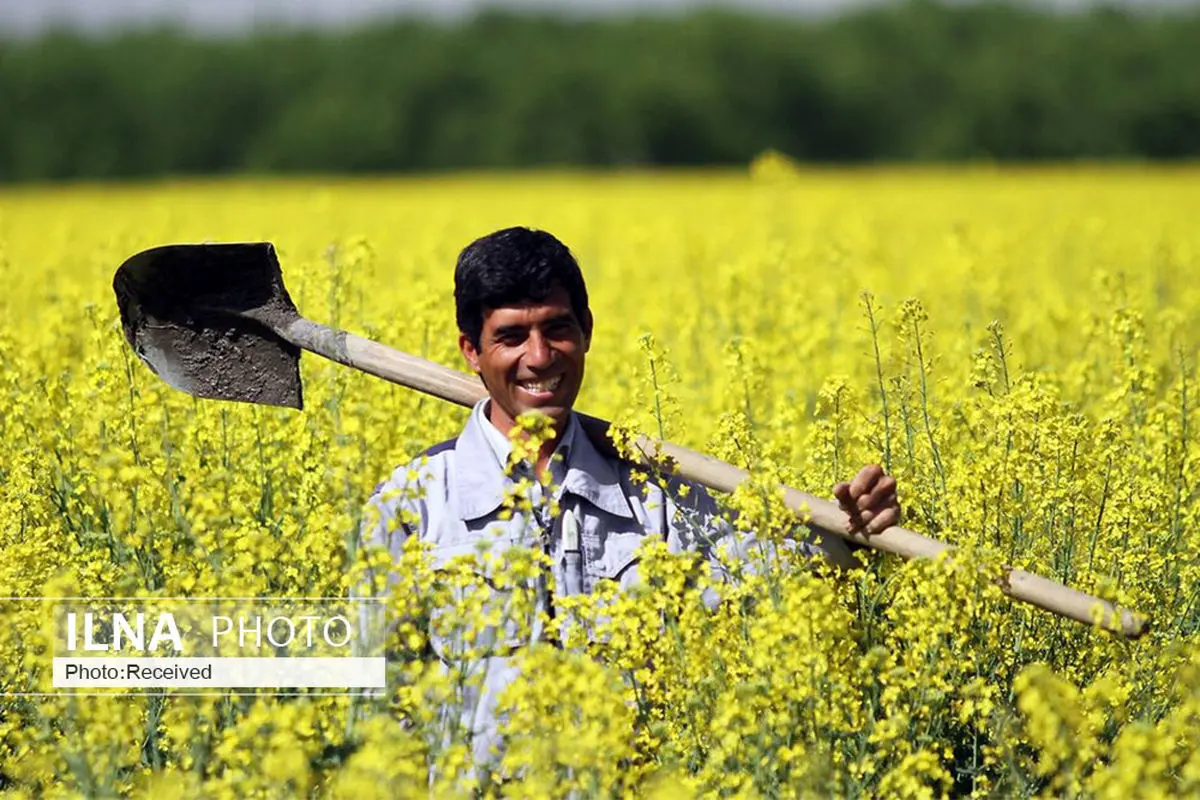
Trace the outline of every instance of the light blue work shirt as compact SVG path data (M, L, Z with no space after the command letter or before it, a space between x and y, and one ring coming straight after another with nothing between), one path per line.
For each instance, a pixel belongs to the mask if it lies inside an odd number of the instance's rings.
M708 557L715 577L728 578L724 563L745 559L756 549L754 535L738 533L720 514L714 499L701 487L690 483L686 493L677 490L687 482L672 477L665 491L652 480L635 485L631 476L632 465L599 453L573 413L549 463L560 514L551 520L517 511L503 519L504 500L515 484L505 470L512 444L487 418L488 397L476 403L459 437L435 446L397 470L372 495L363 537L364 546L386 545L395 562L400 557L405 541L414 534L430 544L435 568L458 556L476 553L485 545L494 554L514 545L543 548L553 562L555 597L591 592L602 581L615 581L625 590L637 583L638 547L649 537L664 540L670 552L680 553L698 549ZM506 657L489 657L481 696L467 703L465 724L473 731L476 761L488 758L489 749L499 744L494 713L496 695L516 674ZM809 558L823 550L806 540L797 546ZM532 477L532 469L524 463L517 474ZM401 509L409 510L413 523L401 521Z

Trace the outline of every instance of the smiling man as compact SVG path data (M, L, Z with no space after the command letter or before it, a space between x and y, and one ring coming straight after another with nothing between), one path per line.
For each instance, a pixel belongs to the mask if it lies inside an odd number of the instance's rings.
M567 248L547 232L512 227L478 239L462 251L455 270L455 297L460 351L489 393L474 408L458 437L434 446L379 486L371 501L376 513L368 520L366 543L386 546L397 560L406 539L417 536L431 545L435 566L487 546L496 554L515 544L540 548L551 557L555 597L591 592L602 581L614 581L625 589L637 582L638 547L651 536L665 541L672 552L698 549L709 555L715 573L723 572L722 559L746 557L754 536L735 536L710 495L701 487L671 480L664 489L651 481L638 485L632 478L632 465L604 454L589 440L572 409L583 382L593 326L586 287L578 264ZM506 468L512 448L508 437L519 415L537 410L553 420L554 436L542 446L535 463L516 464L515 476L532 478L548 469L559 515L550 517L538 482L533 480L533 511L509 514L504 503L515 474ZM832 489L854 525L873 533L900 522L895 481L874 464ZM493 714L496 693L513 675L502 663L490 665L470 723L477 758L485 758L496 741ZM796 542L802 553L844 561L849 549L839 537Z
M559 438L548 443L538 459L538 470L544 468L554 447L568 430L571 410L581 388L593 324L585 285L577 264L565 246L548 234L512 227L471 243L460 255L455 275L456 316L459 329L459 346L470 368L479 375L490 395L484 404L487 421L499 432L506 435L521 412L538 411L553 419Z

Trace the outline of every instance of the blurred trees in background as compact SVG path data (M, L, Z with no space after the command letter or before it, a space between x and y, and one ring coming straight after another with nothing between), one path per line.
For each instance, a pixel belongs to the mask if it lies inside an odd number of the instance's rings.
M688 165L744 163L768 147L810 162L1200 157L1200 11L1147 17L1111 9L1060 16L998 4L947 7L917 0L819 21L717 12L578 20L494 11L452 25L405 19L343 32L282 32L215 40L159 29L94 40L60 33L29 41L0 41L0 180L19 181L234 172L358 172L564 165Z

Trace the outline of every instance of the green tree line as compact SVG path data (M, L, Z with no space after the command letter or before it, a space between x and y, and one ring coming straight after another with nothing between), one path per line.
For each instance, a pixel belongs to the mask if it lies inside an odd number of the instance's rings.
M408 18L340 32L268 32L216 40L165 29L94 38L55 32L33 40L0 40L0 179L7 182L234 172L359 172L566 165L691 165L744 163L767 147L813 162L1188 158L1200 155L1200 10L1152 16L1109 10L1057 15L1004 4L947 6L919 1L817 20L705 11L683 15L580 19L491 11L453 24Z

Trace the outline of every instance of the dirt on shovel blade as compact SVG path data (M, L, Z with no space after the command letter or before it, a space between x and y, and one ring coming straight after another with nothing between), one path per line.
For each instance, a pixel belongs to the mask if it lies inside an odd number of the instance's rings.
M298 314L284 287L273 247L268 243L173 245L146 250L131 257L118 269L113 282L126 338L139 357L169 385L198 397L302 408L302 391L299 370L299 349L274 334L269 325L285 325Z

